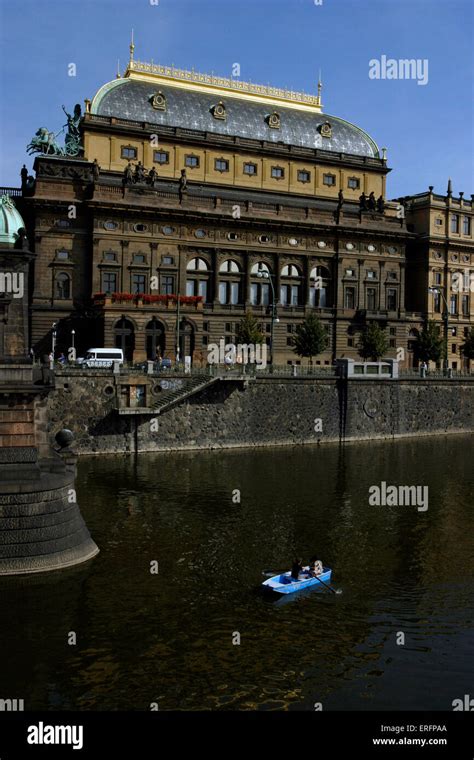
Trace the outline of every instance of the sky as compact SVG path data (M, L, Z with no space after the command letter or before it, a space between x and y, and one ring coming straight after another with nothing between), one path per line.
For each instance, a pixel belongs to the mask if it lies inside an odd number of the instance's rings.
M318 72L322 70L324 112L350 121L367 131L380 147L387 147L388 164L392 169L387 182L387 198L423 192L432 184L436 192L444 193L451 176L454 193L474 194L473 0L0 0L0 186L19 187L19 171L24 162L32 173L33 158L26 154L26 145L40 126L58 133L66 121L61 106L72 112L75 103L91 99L102 84L115 78L118 58L122 72L127 62L131 28L135 39L135 58L230 77L234 63L240 64L241 80L316 93ZM387 60L416 59L420 66L418 79L371 78L370 74L384 55ZM67 76L70 62L76 65L76 77Z

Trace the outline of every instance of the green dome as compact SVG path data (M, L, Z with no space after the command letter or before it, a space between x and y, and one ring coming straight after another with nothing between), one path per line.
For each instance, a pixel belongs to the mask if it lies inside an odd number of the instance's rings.
M8 194L0 196L0 246L8 246L14 244L18 237L18 230L26 226L20 214L16 208L14 202Z

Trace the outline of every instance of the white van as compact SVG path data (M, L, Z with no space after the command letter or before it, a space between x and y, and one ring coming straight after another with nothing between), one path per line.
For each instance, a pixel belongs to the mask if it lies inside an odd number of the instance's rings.
M114 362L115 361L119 361L119 365L123 365L124 361L123 350L118 348L90 348L83 359L78 359L78 363L87 368L93 368L112 367Z

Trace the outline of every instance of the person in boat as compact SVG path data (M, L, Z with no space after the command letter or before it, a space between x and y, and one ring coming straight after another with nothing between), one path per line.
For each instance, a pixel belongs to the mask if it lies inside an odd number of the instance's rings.
M299 580L299 575L302 571L303 573L302 559L300 558L296 558L293 562L291 570L291 578L296 581Z
M311 576L314 577L318 576L318 575L322 574L323 570L323 565L321 561L315 556L311 558L310 563L310 569L309 571Z

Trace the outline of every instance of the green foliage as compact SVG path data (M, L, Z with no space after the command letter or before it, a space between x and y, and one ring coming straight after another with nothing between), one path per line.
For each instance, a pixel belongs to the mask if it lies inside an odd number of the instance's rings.
M326 330L322 323L314 314L310 314L297 328L292 340L295 353L301 357L309 358L311 365L313 357L323 352L326 348L328 344L328 335Z
M361 357L373 361L378 361L387 351L389 346L386 334L376 322L371 322L364 330L360 336L358 347L358 352Z
M428 321L424 326L422 331L418 333L417 340L415 347L417 358L424 362L433 361L437 363L441 362L444 352L444 341L438 324L433 321Z
M468 359L474 360L474 327L471 327L470 331L465 338L464 342L461 347L462 354Z
M237 331L237 342L241 344L260 344L264 342L264 336L254 315L250 312L248 312L239 324Z

